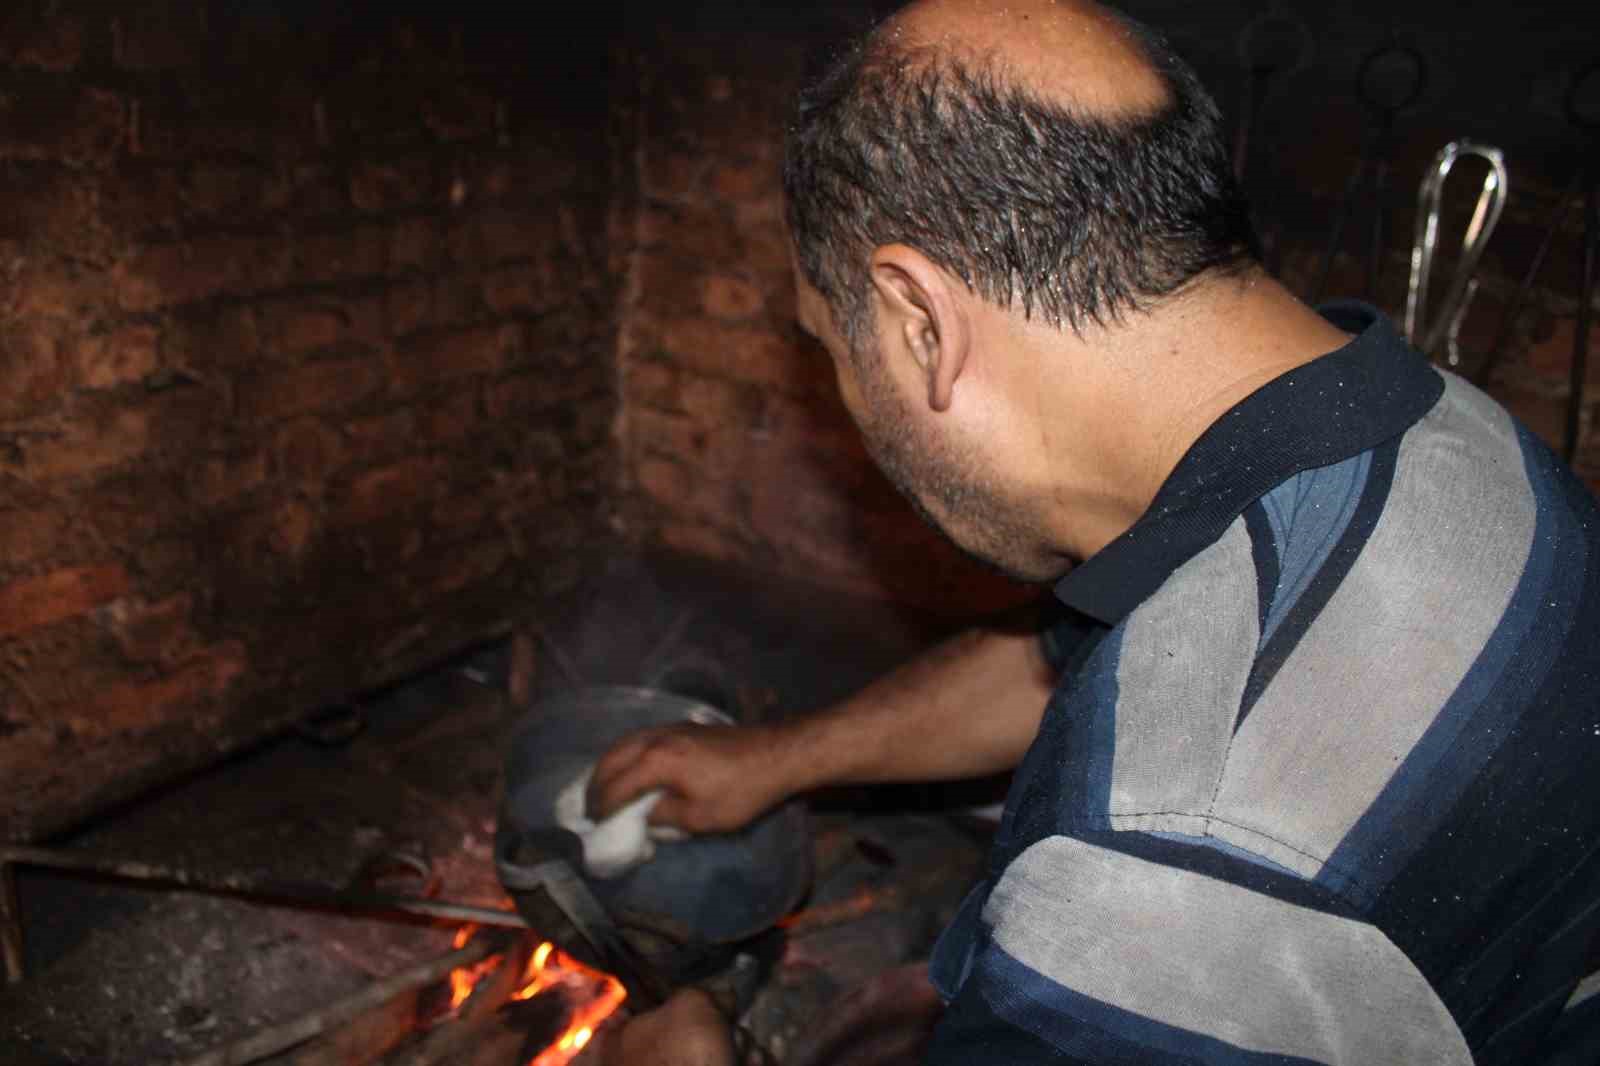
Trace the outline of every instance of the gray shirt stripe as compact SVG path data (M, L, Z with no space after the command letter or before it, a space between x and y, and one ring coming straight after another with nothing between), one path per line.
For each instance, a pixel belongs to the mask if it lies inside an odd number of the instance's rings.
M1436 716L1493 634L1522 573L1535 526L1533 498L1524 478L1508 479L1504 471L1522 469L1520 447L1505 414L1453 378L1442 402L1424 421L1429 431L1407 435L1399 453L1391 501L1351 571L1266 690L1239 732L1215 809L1218 819L1232 826L1292 846L1300 859L1286 864L1313 877L1369 807ZM1429 544L1450 544L1450 553L1425 551Z
M992 893L984 912L995 946L1050 980L1092 999L1254 1052L1295 1056L1332 1064L1408 1063L1470 1066L1472 1056L1446 1008L1403 953L1372 925L1304 908L1197 874L1064 837L1051 837L1034 844L1009 866Z

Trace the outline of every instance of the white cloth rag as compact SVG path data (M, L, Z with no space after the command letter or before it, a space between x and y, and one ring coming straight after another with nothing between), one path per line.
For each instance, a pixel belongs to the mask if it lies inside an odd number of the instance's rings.
M650 860L654 855L656 842L684 839L683 831L670 827L648 825L648 817L663 795L663 790L658 789L645 793L598 823L587 817L586 793L594 768L592 763L557 795L554 813L556 824L577 834L582 842L584 867L589 874L600 879L615 878Z

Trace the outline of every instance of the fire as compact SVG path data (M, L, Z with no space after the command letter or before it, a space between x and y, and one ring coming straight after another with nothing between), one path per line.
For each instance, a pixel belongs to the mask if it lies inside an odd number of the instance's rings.
M597 1028L618 1009L626 997L626 990L614 977L589 967L560 951L551 942L542 942L533 953L523 974L521 985L511 996L511 1000L526 1000L561 984L574 984L587 990L600 989L575 1010L566 1030L530 1062L526 1066L566 1066L592 1039ZM473 966L459 968L451 974L451 1011L460 1008L479 981L501 963L501 956L493 956ZM456 936L456 947L464 946L475 929L469 925Z
M548 1047L530 1062L527 1066L566 1066L592 1039L595 1029L616 1011L626 997L626 991L614 977L586 966L546 942L541 944L532 957L524 975L524 984L511 998L521 1000L528 999L547 988L564 981L578 980L591 987L599 986L599 994L576 1010L567 1028L554 1044Z
M457 968L450 975L451 998L449 1010L453 1013L464 1003L480 980L500 965L502 957L498 955L492 955L471 966ZM458 949L466 945L478 926L468 925L462 927L454 939L453 946Z

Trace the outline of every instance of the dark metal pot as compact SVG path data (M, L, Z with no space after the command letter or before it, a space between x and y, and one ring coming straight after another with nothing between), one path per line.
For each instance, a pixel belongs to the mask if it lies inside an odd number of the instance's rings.
M647 928L689 947L742 942L771 927L798 904L811 883L811 849L805 813L791 802L736 833L694 836L680 842L659 842L653 859L621 876L605 880L588 876L574 863L592 895L618 925ZM496 861L502 882L511 885L529 868L557 851L575 857L576 836L556 826L553 809L557 794L621 738L641 728L684 722L739 728L727 716L705 704L666 691L637 687L597 686L567 691L535 701L512 736L506 769L505 790L496 833Z

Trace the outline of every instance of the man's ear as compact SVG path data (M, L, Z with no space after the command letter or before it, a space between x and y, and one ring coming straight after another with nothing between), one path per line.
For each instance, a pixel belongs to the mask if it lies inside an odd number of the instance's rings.
M970 356L973 328L963 296L966 288L915 249L900 243L878 247L871 256L870 267L877 303L877 318L886 359L902 353L910 356L926 379L929 407L936 411L946 411L951 405L954 387Z

